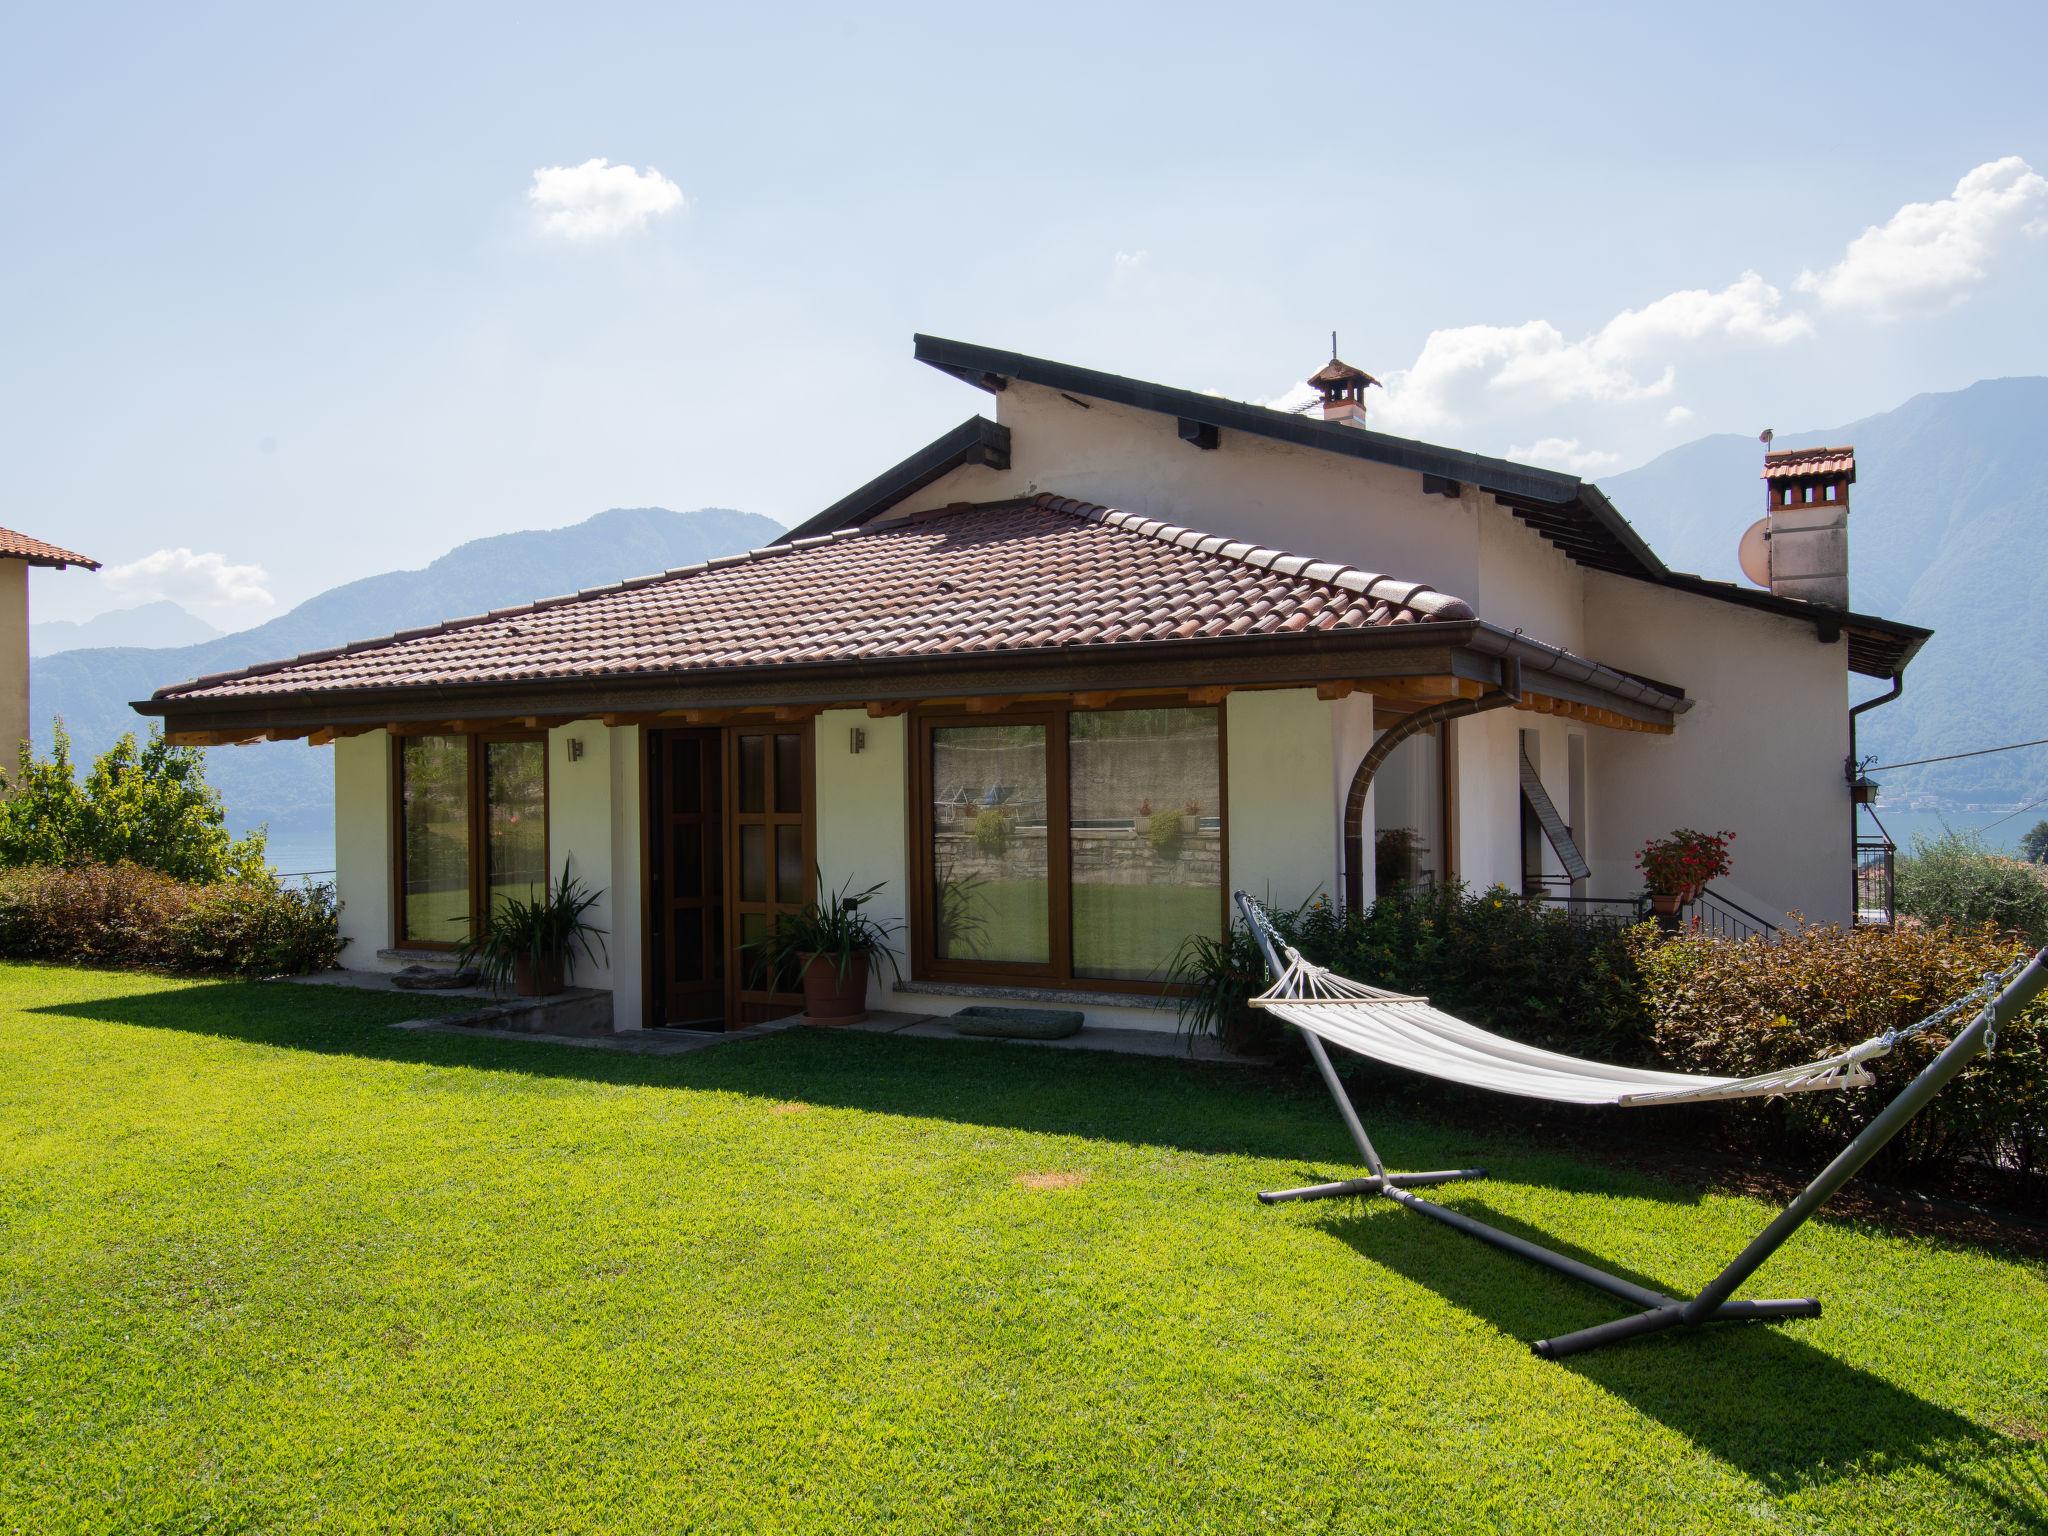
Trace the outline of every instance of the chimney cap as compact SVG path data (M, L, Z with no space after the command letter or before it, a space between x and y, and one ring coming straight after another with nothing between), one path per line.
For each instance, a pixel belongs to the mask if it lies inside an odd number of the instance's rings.
M1845 446L1779 450L1767 451L1761 478L1768 480L1840 479L1852 484L1857 476L1853 446Z
M1330 361L1308 379L1308 383L1319 388L1340 388L1345 385L1360 384L1367 386L1377 386L1380 382L1371 375L1340 360L1333 355Z

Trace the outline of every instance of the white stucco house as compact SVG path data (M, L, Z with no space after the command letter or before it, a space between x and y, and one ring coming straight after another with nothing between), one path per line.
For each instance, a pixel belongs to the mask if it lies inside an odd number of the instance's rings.
M1379 434L1365 426L1367 376L1335 361L1316 375L1321 415L1294 415L995 349L918 336L916 357L992 397L995 419L975 415L763 551L179 685L136 706L192 744L298 737L335 746L338 883L350 965L394 967L453 944L467 915L567 860L603 897L610 965L578 977L611 989L616 1027L729 1027L793 1009L739 957L742 946L825 881L884 885L876 909L903 924L902 980L878 974L874 1005L942 1013L988 991L1067 997L1100 1021L1168 1027L1160 977L1188 933L1221 931L1233 886L1283 903L1372 900L1383 883L1459 879L1592 903L1636 894L1635 850L1680 826L1738 833L1725 899L1758 919L1851 920L1854 820L1846 774L1849 672L1897 679L1928 632L1848 610L1844 539L1852 456L1768 458L1770 591L1669 572L1595 486L1568 475Z

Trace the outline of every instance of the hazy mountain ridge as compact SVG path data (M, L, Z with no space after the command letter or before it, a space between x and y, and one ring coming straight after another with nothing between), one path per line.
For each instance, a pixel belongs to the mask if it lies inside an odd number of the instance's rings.
M420 569L389 572L333 587L262 625L195 644L164 648L104 647L70 650L31 661L31 698L37 748L48 751L52 718L62 716L79 759L88 759L126 731L144 731L149 723L129 706L164 686L201 676L725 556L771 543L785 530L767 518L720 507L681 513L657 507L607 510L571 527L500 534L462 544ZM275 829L327 830L331 825L331 753L293 742L215 749L208 756L208 778L222 790L237 829L267 822Z
M219 636L223 631L170 600L160 600L108 611L85 620L51 620L29 624L29 652L32 658L83 648L130 647L169 647L196 644Z
M1988 379L1956 392L1918 395L1895 409L1824 431L1780 434L1774 447L1854 443L1859 468L1849 516L1851 605L1861 611L1932 627L1937 632L1908 669L1902 698L1862 717L1859 748L1887 763L2048 736L2048 613L2039 600L2043 539L2048 536L2048 377ZM1643 467L1602 481L1603 488L1671 567L1739 581L1735 553L1740 533L1763 512L1760 445L1751 437L1718 434L1671 450ZM1959 802L2012 803L2048 795L2048 747L1882 775L1889 796L1918 790ZM1882 690L1878 684L1855 678L1858 699Z

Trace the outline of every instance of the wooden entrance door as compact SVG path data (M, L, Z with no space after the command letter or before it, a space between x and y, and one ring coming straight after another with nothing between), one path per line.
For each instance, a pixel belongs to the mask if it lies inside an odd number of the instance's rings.
M746 947L772 933L777 915L799 908L812 897L814 852L811 811L814 787L811 725L736 725L725 728L728 801L727 889L732 939L733 1017L736 1026L787 1016L802 1005L794 976L770 974L759 953Z
M723 740L718 729L650 732L649 770L651 777L650 918L653 983L650 994L652 1021L655 1025L713 1030L728 1027L728 999Z

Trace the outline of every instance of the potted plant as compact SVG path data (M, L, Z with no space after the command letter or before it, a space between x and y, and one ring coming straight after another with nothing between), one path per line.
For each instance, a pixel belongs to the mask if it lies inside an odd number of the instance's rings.
M531 897L504 896L474 925L458 956L461 967L475 965L485 984L495 991L505 991L508 981L520 997L548 996L561 992L573 969L577 951L595 964L605 955L605 931L586 922L586 915L604 893L592 891L572 876L566 856L561 876Z
M858 1023L865 1019L868 980L873 960L884 956L896 971L895 955L887 940L901 925L877 921L863 910L883 887L882 882L855 893L849 880L835 893L778 917L772 934L755 946L765 951L766 966L773 974L797 974L804 999L804 1022L826 1026ZM826 889L821 872L817 886Z
M1636 858L1637 867L1642 871L1651 894L1653 912L1661 918L1674 917L1683 906L1697 899L1709 881L1727 874L1731 866L1727 847L1736 834L1727 830L1711 834L1681 828L1667 837L1648 839Z

